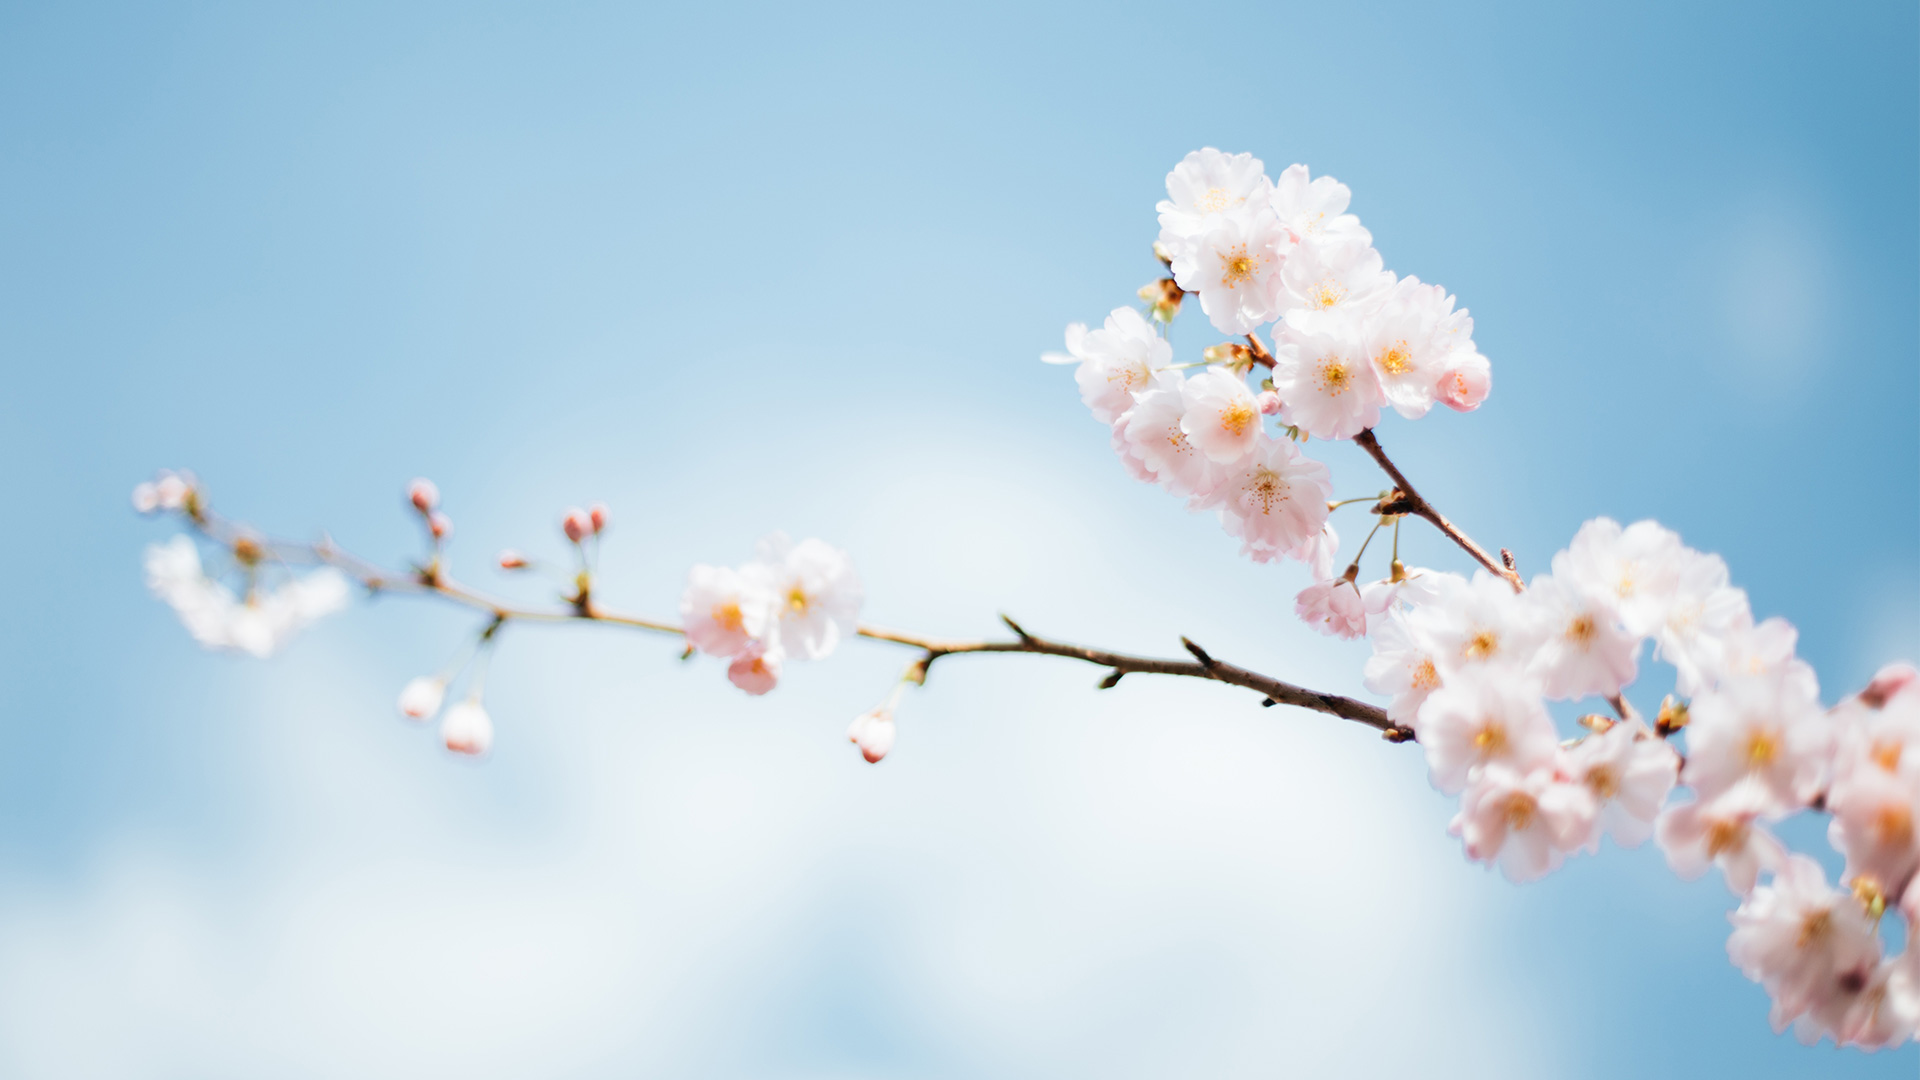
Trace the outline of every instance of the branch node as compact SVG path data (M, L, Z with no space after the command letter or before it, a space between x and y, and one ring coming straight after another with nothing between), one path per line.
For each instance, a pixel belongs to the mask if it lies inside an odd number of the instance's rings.
M1121 668L1116 668L1098 684L1098 689L1105 690L1116 686L1127 672Z
M1517 561L1509 549L1502 547L1500 551L1502 562L1508 571L1517 575Z
M1181 640L1182 644L1202 665L1210 670L1214 668L1217 663L1206 651L1191 640L1183 636Z
M1268 707L1268 708L1276 706L1278 703L1273 697L1266 697L1260 703L1262 707Z
M1395 725L1383 730L1382 737L1387 741L1393 743L1403 743L1415 740L1415 734L1411 729Z
M1030 643L1035 639L1010 617L1003 613L1000 617L1003 622L1020 638L1023 643Z

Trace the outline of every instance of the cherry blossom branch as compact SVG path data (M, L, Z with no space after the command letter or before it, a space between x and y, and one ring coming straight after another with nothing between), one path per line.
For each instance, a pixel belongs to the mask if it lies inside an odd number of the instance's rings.
M1195 659L1179 660L1131 655L1033 636L1004 614L1001 618L1017 637L1013 640L966 640L941 638L869 626L857 627L860 638L918 649L924 654L909 667L906 679L922 685L933 662L943 656L988 653L1022 653L1074 659L1112 670L1098 687L1113 688L1126 674L1157 674L1199 678L1251 689L1263 695L1262 706L1289 705L1351 720L1379 730L1391 742L1414 741L1413 731L1392 722L1381 708L1340 695L1309 689L1214 658L1187 637L1180 640ZM263 539L196 504L184 516L201 534L233 550L242 562L263 560L315 562L336 568L372 594L386 592L433 596L491 615L490 634L509 621L600 623L683 637L684 629L669 622L608 610L593 599L589 578L583 577L565 609L542 609L520 606L454 580L444 569L437 554L427 565L404 572L391 571L346 552L327 537L314 543Z
M1369 427L1353 438L1377 463L1395 484L1396 490L1373 509L1376 514L1410 514L1427 520L1490 572L1504 579L1518 592L1525 588L1511 554L1502 548L1501 561L1497 562L1470 537L1454 525L1418 492L1384 451Z

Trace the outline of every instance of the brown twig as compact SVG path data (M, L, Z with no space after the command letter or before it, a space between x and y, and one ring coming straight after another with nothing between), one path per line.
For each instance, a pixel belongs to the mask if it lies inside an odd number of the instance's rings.
M1125 675L1138 673L1192 677L1234 685L1261 693L1264 705L1286 704L1354 721L1381 731L1390 742L1411 741L1413 732L1394 724L1379 707L1343 696L1311 690L1216 659L1185 638L1181 640L1194 657L1191 661L1138 656L1051 640L1028 633L1011 618L1001 617L1016 637L1012 640L946 639L863 625L856 630L860 638L918 649L923 653L908 669L905 678L922 684L933 662L946 655L1018 653L1064 657L1111 670L1099 687L1112 688ZM427 565L408 573L390 571L345 552L329 539L316 543L266 540L205 510L190 517L189 522L213 541L231 546L244 539L282 561L314 562L335 567L372 593L393 592L436 597L489 614L494 628L508 621L600 623L683 637L682 628L667 622L608 610L582 594L566 598L567 607L546 609L523 607L460 583L446 573L437 554Z
M1371 429L1364 429L1353 440L1367 452L1394 482L1396 490L1375 507L1375 512L1382 514L1410 514L1427 520L1489 571L1507 581L1517 593L1525 586L1514 566L1497 561L1421 496L1387 455ZM1510 563L1512 557L1503 552Z

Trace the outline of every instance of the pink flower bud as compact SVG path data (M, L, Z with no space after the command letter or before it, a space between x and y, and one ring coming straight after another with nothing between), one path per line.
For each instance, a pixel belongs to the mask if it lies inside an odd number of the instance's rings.
M757 696L764 695L776 686L780 674L781 666L779 655L767 653L762 643L753 642L729 664L727 675L732 683L749 694Z
M159 508L165 510L180 510L185 506L187 497L191 489L191 485L187 479L178 474L163 471L155 482L155 492Z
M1443 403L1459 412L1469 412L1478 408L1490 392L1490 363L1477 353L1469 353L1443 374L1436 386L1437 395Z
M863 758L869 763L877 763L885 757L893 745L896 732L892 709L886 704L855 717L847 732L849 741L860 747Z
M444 513L435 510L428 513L428 526L433 537L436 541L443 540L450 535L453 528L451 521Z
M409 500L416 510L424 514L431 512L439 505L439 493L437 487L432 481L424 478L415 478L408 487Z
M411 680L403 689L398 700L398 708L402 715L412 720L425 720L438 713L443 702L447 683L443 678L422 676Z
M494 732L490 718L477 698L470 698L447 710L442 722L441 731L443 741L449 751L470 756L482 756L490 749Z
M1277 415L1281 409L1282 403L1278 394L1273 391L1262 391L1256 398L1256 404L1260 413L1264 415Z
M608 520L609 510L605 502L596 502L590 506L588 513L593 532L597 534L604 530Z
M570 508L564 516L562 523L563 532L570 541L578 543L594 531L591 519L586 511L576 508Z
M504 570L518 570L528 568L529 560L521 553L511 548L500 552L498 559L500 568Z
M1860 695L1862 702L1876 709L1883 708L1890 699L1920 678L1920 673L1912 665L1902 662L1894 662L1880 669Z

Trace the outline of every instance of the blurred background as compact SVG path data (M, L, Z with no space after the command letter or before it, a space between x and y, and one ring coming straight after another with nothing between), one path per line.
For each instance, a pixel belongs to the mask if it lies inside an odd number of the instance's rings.
M739 561L773 528L848 548L867 584L869 621L951 635L992 633L1003 610L1039 633L1170 655L1186 633L1227 659L1353 694L1367 648L1315 637L1290 615L1303 567L1251 565L1212 520L1125 476L1063 370L1038 364L1069 321L1096 321L1148 280L1163 175L1186 151L1208 144L1338 176L1392 268L1457 291L1496 376L1480 413L1383 422L1382 442L1454 520L1538 573L1588 516L1655 517L1726 558L1760 614L1792 619L1830 701L1920 646L1920 371L1916 349L1920 17L1911 3L1808 5L998 6L4 4L0 6L0 451L9 463L0 654L0 1074L21 1077L1701 1076L1912 1077L1920 1051L1841 1053L1770 1032L1765 995L1727 964L1725 888L1675 880L1655 849L1607 850L1523 889L1464 861L1415 750L1227 688L1139 678L1095 694L1099 671L1043 658L950 658L902 706L894 756L871 768L842 739L848 719L882 699L906 655L858 642L753 700L669 641L598 628L508 629L488 685L499 738L488 761L456 761L393 711L400 685L445 663L476 619L402 598L355 605L265 663L201 652L140 582L140 550L172 529L132 514L127 492L159 466L195 468L228 514L398 564L419 550L401 490L415 474L438 480L455 523L455 571L533 601L541 591L488 570L501 546L557 557L564 506L607 499L606 600L669 615L690 563ZM1352 447L1316 444L1344 497L1383 483ZM1430 531L1410 530L1408 561L1466 568ZM1174 332L1189 354L1212 340L1196 310ZM1671 683L1649 665L1643 708Z

